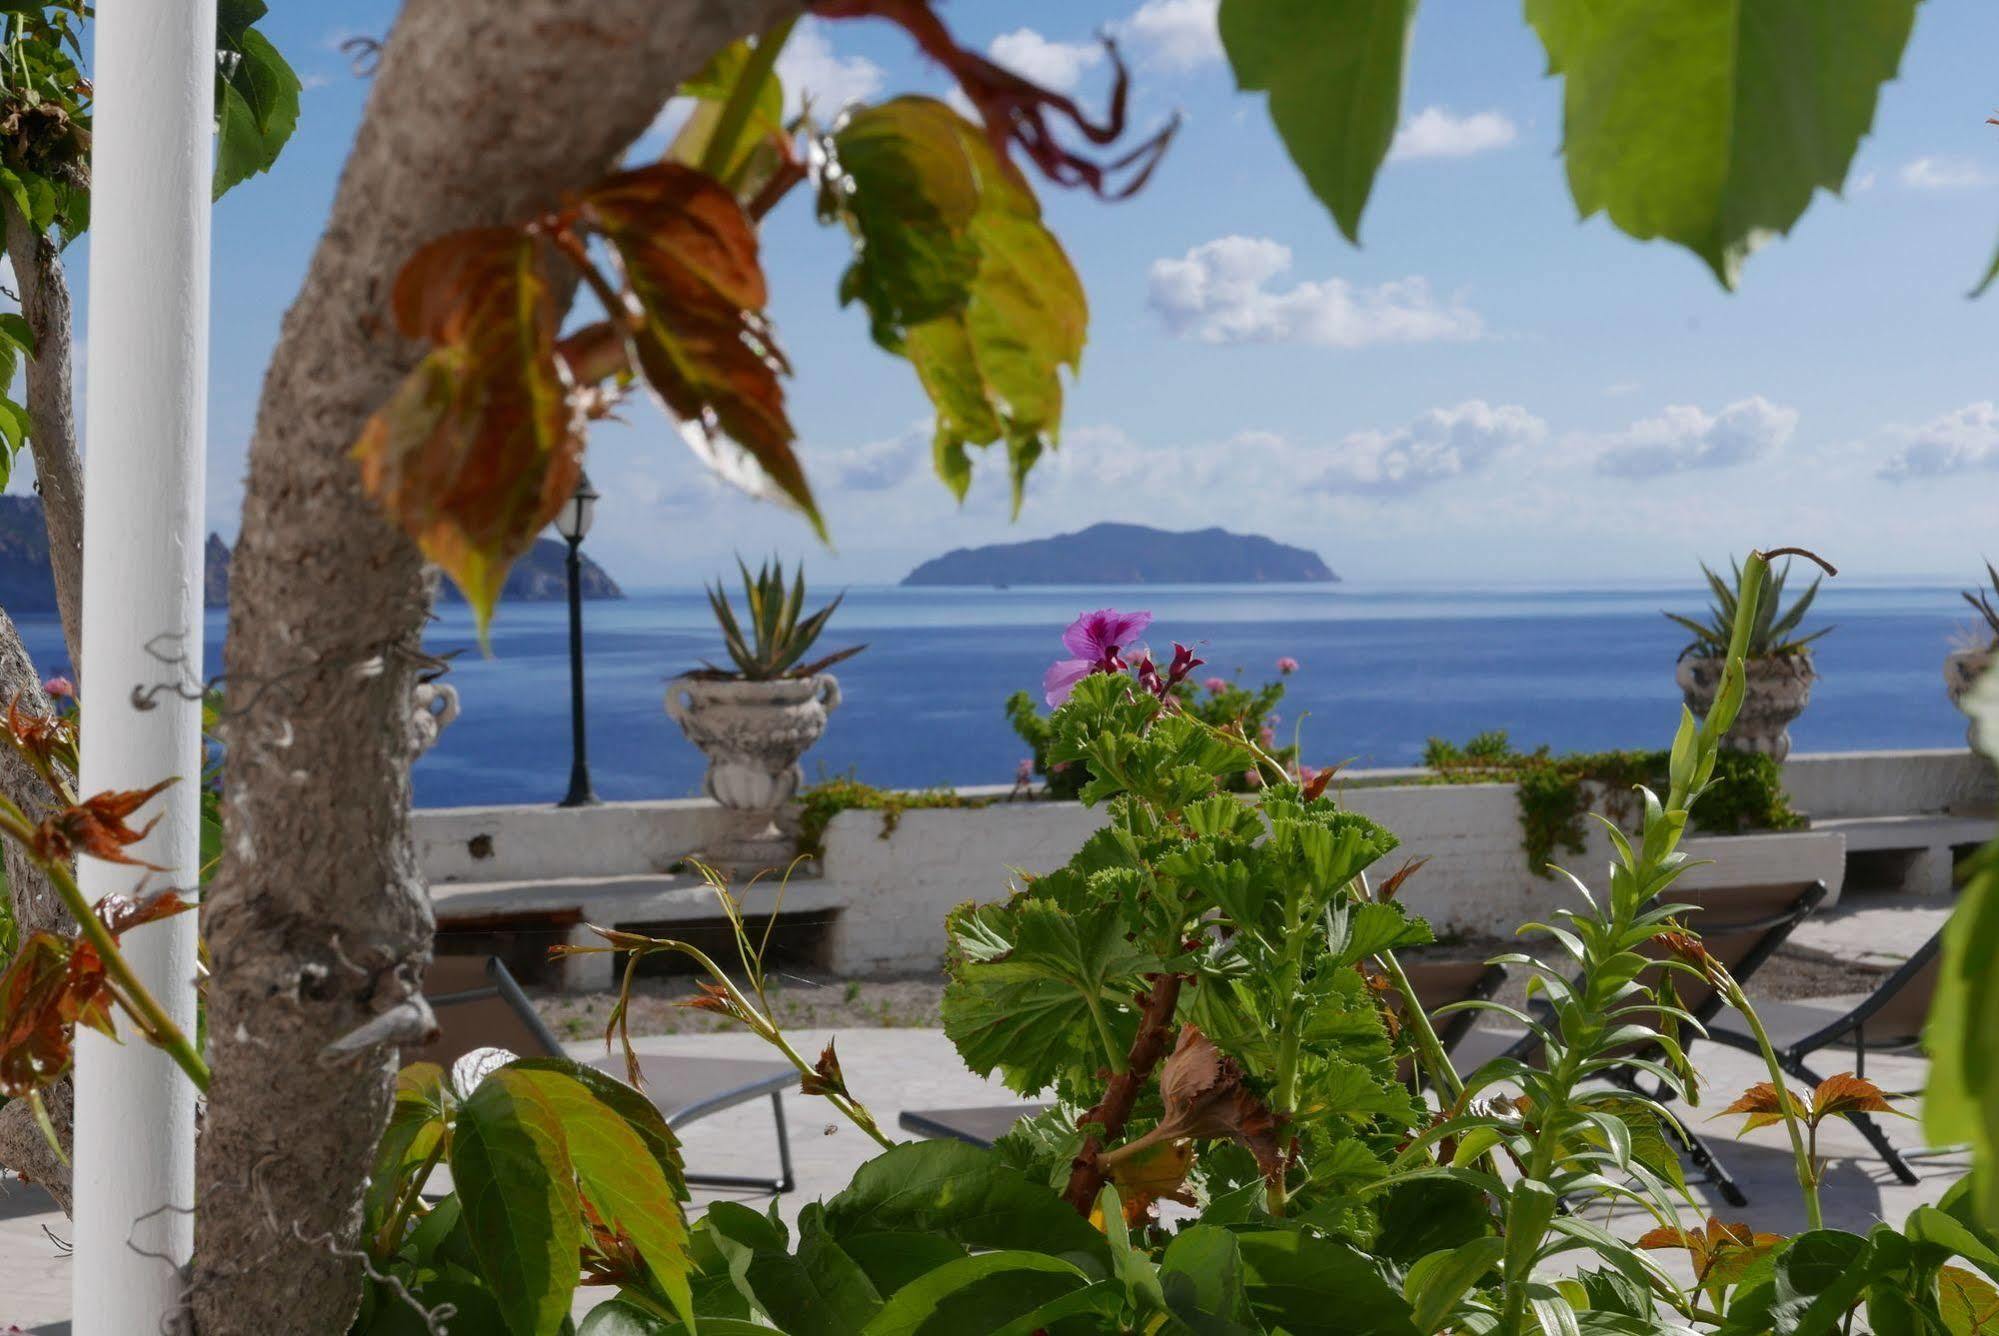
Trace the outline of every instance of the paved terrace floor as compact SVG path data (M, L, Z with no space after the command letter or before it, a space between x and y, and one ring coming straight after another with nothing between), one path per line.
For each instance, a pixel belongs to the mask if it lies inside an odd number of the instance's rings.
M912 1029L852 1029L796 1035L802 1051L812 1051L835 1037L850 1084L890 1130L905 1109L1007 1103L1006 1091L965 1071L941 1031ZM73 1263L58 1242L67 1235L66 1223L41 1192L16 1185L0 1195L0 1333L10 1324L36 1333L67 1333ZM1823 1134L1822 1149L1831 1159L1823 1194L1828 1225L1860 1230L1881 1219L1898 1223L1917 1203L1934 1201L1969 1165L1961 1152L1925 1155L1913 1162L1923 1181L1911 1188L1898 1183L1843 1122ZM1803 1212L1783 1131L1769 1128L1736 1141L1726 1129L1730 1122L1696 1125L1707 1134L1751 1199L1748 1207L1735 1211L1698 1186L1696 1197L1726 1218L1747 1220L1760 1230L1791 1232L1803 1227ZM785 1098L800 1186L781 1203L786 1214L837 1191L876 1149L862 1134L832 1115L823 1101L794 1092ZM682 1133L689 1169L708 1173L769 1174L775 1159L768 1105L759 1101L698 1122ZM1764 1074L1756 1058L1705 1044L1695 1051L1710 1092L1703 1107L1717 1108ZM745 1034L659 1036L637 1041L648 1052L712 1056L765 1057L757 1041ZM1846 1009L1838 998L1807 1004L1770 1004L1770 1022L1781 1034ZM1873 1058L1868 1071L1889 1090L1918 1089L1924 1064L1914 1059ZM1916 1124L1887 1118L1891 1135L1905 1148L1920 1145ZM1630 1238L1647 1227L1635 1213L1610 1218L1613 1230ZM609 1292L582 1291L578 1314Z

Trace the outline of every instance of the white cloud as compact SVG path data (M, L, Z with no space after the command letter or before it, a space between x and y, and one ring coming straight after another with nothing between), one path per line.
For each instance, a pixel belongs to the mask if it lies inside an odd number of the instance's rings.
M1074 90L1084 72L1104 61L1105 50L1101 44L1051 41L1032 28L1023 28L995 37L988 47L988 54L999 64L1046 88L1065 92Z
M1994 184L1995 178L1976 163L1962 158L1922 156L1904 165L1898 174L1903 186L1920 190L1951 190L1976 188Z
M1219 0L1149 0L1117 27L1118 36L1130 42L1147 65L1170 70L1190 70L1222 58L1223 52L1217 25Z
M1352 349L1373 344L1477 339L1484 330L1480 316L1455 300L1440 303L1420 276L1360 289L1338 277L1275 290L1270 285L1292 268L1292 250L1274 240L1233 235L1195 246L1183 258L1155 260L1148 274L1148 302L1173 333L1211 343L1297 342Z
M1906 443L1879 471L1881 477L1901 481L1980 471L1999 471L1999 407L1989 400L1977 402L1941 416L1907 434Z
M1873 170L1868 170L1852 180L1851 184L1847 188L1848 193L1863 193L1873 190L1878 183L1878 173Z
M892 489L916 472L918 462L927 458L931 431L931 423L924 421L915 424L900 434L825 454L807 457L807 469L814 479L828 479L835 488L848 491L877 492Z
M1395 135L1389 154L1391 160L1465 157L1506 147L1517 139L1517 127L1509 117L1497 110L1487 110L1460 116L1441 106L1432 105L1404 122Z
M1334 448L1331 459L1309 485L1316 492L1370 492L1380 494L1407 494L1460 477L1481 473L1494 458L1508 450L1540 444L1547 437L1547 424L1519 405L1492 406L1479 399L1452 407L1431 409L1406 425L1389 430L1368 430L1349 434Z
M1799 415L1795 409L1773 403L1759 395L1728 405L1714 416L1693 405L1669 405L1659 417L1642 420L1606 439L1597 459L1598 472L1619 477L1645 477L1703 469L1725 468L1747 463L1780 449L1794 433Z
M777 60L777 71L785 90L786 116L794 115L808 95L820 120L826 121L850 103L869 100L879 93L885 85L885 71L873 61L861 56L841 57L835 52L822 22L807 18L796 27Z

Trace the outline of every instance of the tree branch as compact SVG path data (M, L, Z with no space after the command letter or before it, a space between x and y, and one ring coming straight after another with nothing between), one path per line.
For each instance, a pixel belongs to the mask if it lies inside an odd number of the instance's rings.
M228 638L224 862L203 907L212 964L208 1006L212 1087L198 1154L199 1220L191 1305L201 1336L344 1330L358 1300L361 1192L392 1097L393 1047L322 1060L328 1045L417 996L433 927L409 832L410 702L429 602L416 550L364 497L349 452L368 415L392 393L423 351L396 334L386 306L393 276L417 246L453 229L522 221L548 211L613 168L677 86L731 39L761 31L799 5L771 0L408 0L387 42L327 226L283 330L263 389L234 567Z
M5 247L17 280L23 316L34 336L37 351L26 365L26 406L31 422L29 445L35 464L62 626L73 675L80 675L83 518L83 479L75 429L72 369L73 316L71 299L59 252L50 238L38 232L11 202L0 201L5 217Z

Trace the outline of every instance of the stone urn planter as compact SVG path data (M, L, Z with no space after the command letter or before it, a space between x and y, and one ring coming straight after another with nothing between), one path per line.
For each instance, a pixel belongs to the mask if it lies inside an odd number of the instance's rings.
M1745 696L1736 720L1723 742L1732 749L1765 753L1782 763L1792 749L1788 725L1804 712L1816 673L1809 652L1747 661ZM1720 658L1687 657L1679 661L1676 677L1689 709L1704 719L1718 692L1724 664Z
M708 759L703 792L734 815L726 838L702 853L705 859L737 876L786 867L796 855L795 837L779 828L778 813L799 791L803 778L798 759L822 736L828 713L842 702L838 681L829 673L760 682L694 673L673 679L666 692L665 711Z
M1992 667L1995 658L1999 658L1999 648L1960 649L1947 656L1944 667L1946 690L1953 705L1963 710L1963 701L1973 685ZM1978 722L1974 719L1967 723L1967 740L1974 749L1979 749Z

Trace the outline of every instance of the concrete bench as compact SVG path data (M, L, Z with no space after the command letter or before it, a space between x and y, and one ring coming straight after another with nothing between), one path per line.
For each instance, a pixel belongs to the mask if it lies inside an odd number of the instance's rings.
M1813 820L1812 830L1842 833L1847 844L1847 893L1901 892L1928 895L1946 894L1954 888L1956 864L1970 852L1993 838L1999 825L1994 818L1927 814L1849 817Z

